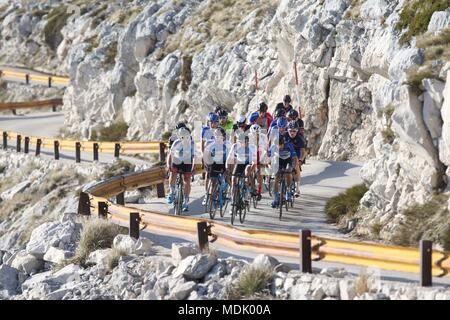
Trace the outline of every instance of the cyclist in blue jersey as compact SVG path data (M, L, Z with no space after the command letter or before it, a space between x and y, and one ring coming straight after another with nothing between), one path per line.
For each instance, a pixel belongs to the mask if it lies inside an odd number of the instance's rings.
M205 147L208 143L212 142L214 138L213 131L215 129L219 127L219 117L216 113L212 112L210 112L207 116L207 125L202 128L201 136L202 138L201 149L203 153L205 149ZM206 193L208 189L209 183L209 176L208 172L206 172L205 181L205 194L204 198L202 202L202 205L206 205L206 199L207 201Z
M294 162L298 158L294 148L290 142L285 141L284 135L279 135L277 140L272 145L269 149L268 154L271 160L271 167L274 172L275 176L274 189L274 196L273 200L271 204L272 208L276 207L280 204L279 183L280 176L280 172L283 171L287 172L287 184L286 201L291 201L290 186L292 182L292 167Z
M182 209L184 211L188 211L189 196L191 189L191 180L194 158L194 143L190 132L187 128L181 127L177 132L178 139L174 141L170 149L167 161L167 167L170 173L169 176L169 182L170 190L166 200L170 204L173 202L175 194L175 186L177 174L180 170L183 174L184 190L184 199Z
M274 140L278 138L279 135L283 135L286 131L288 123L287 119L285 117L281 117L274 121L275 125L271 127L268 133L268 139L269 147L270 147Z
M304 137L300 134L299 129L298 122L294 121L290 121L288 125L287 131L284 135L286 141L290 142L292 144L297 155L297 159L293 164L293 172L294 178L297 183L298 189L295 195L297 198L298 192L300 185L301 171L301 167L302 161L306 155L305 150L306 147Z

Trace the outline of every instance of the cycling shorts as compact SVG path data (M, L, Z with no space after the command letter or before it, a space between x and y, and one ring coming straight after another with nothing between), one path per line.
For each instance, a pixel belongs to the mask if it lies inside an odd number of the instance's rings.
M192 174L192 164L188 164L182 163L180 164L172 164L170 171L174 173L182 172L183 174L187 176L191 176Z
M245 170L249 163L244 163L246 164L236 164L234 169L233 172L233 176L244 176Z
M205 163L205 169L209 174L210 177L217 177L220 173L224 173L226 168L225 164L220 164L212 163L214 164L206 165Z

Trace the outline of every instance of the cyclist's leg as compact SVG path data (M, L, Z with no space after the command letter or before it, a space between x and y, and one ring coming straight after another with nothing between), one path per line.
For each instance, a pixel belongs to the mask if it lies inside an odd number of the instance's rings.
M273 192L273 200L271 205L274 209L279 203L279 183L280 179L279 170L278 168L278 172L275 173L275 177L273 187L274 191Z
M166 199L169 204L173 203L174 198L175 194L175 187L178 169L178 166L174 164L172 164L171 168L170 166L169 183L169 192Z
M190 165L185 165L184 170L183 178L184 186L183 184L184 188L183 211L187 211L188 210L189 198L191 190L191 180L192 172L190 172L192 168L192 166Z

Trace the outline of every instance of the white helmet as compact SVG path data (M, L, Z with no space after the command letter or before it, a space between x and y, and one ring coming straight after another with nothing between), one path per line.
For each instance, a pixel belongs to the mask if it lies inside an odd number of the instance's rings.
M243 115L241 115L237 117L236 122L240 124L245 124L246 122L246 117Z
M253 124L250 128L250 132L253 134L258 134L260 132L261 128L258 124Z
M182 140L186 140L186 139L190 138L191 135L189 130L183 127L179 129L178 128L177 134L178 138Z

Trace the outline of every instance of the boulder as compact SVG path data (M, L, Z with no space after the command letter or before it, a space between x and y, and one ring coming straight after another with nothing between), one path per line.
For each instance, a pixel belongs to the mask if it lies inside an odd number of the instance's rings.
M39 283L44 282L48 279L51 278L53 272L51 271L45 271L47 272L42 272L34 275L25 280L21 285L22 291L25 291L30 289L35 286Z
M450 11L435 11L431 17L430 22L429 22L427 31L431 32L435 32L443 29L449 26L450 26Z
M146 238L140 238L135 242L134 253L134 254L141 255L148 255L152 253L152 248L153 242L150 240Z
M273 270L274 269L281 264L280 263L276 258L263 254L261 254L254 258L254 259L251 265L260 268L264 268Z
M6 291L9 295L13 295L17 292L18 280L18 270L9 266L5 264L4 264L0 266L0 291Z
M62 223L56 222L48 222L41 225L34 229L32 233L29 241L26 247L26 251L30 254L34 255L38 258L42 259L45 254L51 246L56 247L63 249L68 248L75 240L76 235L75 228L75 224L71 221L67 221Z
M204 282L211 281L209 280L217 281L221 279L222 277L226 275L227 271L225 263L221 262L220 262L216 264L215 264L211 270L206 274L204 278Z
M211 254L198 254L193 256L189 256L181 261L176 268L173 273L173 277L177 277L183 275L187 279L199 279L203 278L214 265L216 263L217 257Z
M194 255L200 253L197 245L193 243L188 242L186 243L174 243L172 244L171 255L173 260L176 264L189 256Z
M193 281L188 281L190 282L186 282L178 284L172 289L170 295L169 294L169 299L174 300L183 300L187 298L190 294L197 286L197 284Z
M113 251L113 249L109 248L105 249L101 249L90 253L88 259L85 261L89 264L95 264L101 266L106 266L108 262L109 257Z
M52 282L60 284L64 284L73 281L80 281L81 277L80 278L80 274L82 270L80 266L74 264L70 264L56 272L48 279L52 281Z
M354 284L347 280L341 280L340 282L339 280L339 285L340 299L343 300L353 300L356 295Z
M30 186L31 182L30 180L27 180L20 183L19 183L12 188L9 189L0 194L0 197L3 201L12 199L15 195L22 192L27 188Z
M119 234L115 238L113 242L113 248L125 251L127 254L150 255L153 243L148 239L144 238L140 238L136 240L128 235Z
M26 251L22 251L17 254L12 263L11 266L12 267L29 275L30 274L35 273L42 269L44 266L44 261L41 259L39 259L32 255L27 253Z
M72 257L73 253L72 252L61 249L54 247L50 247L45 254L43 258L44 261L50 262L56 264L58 264Z

